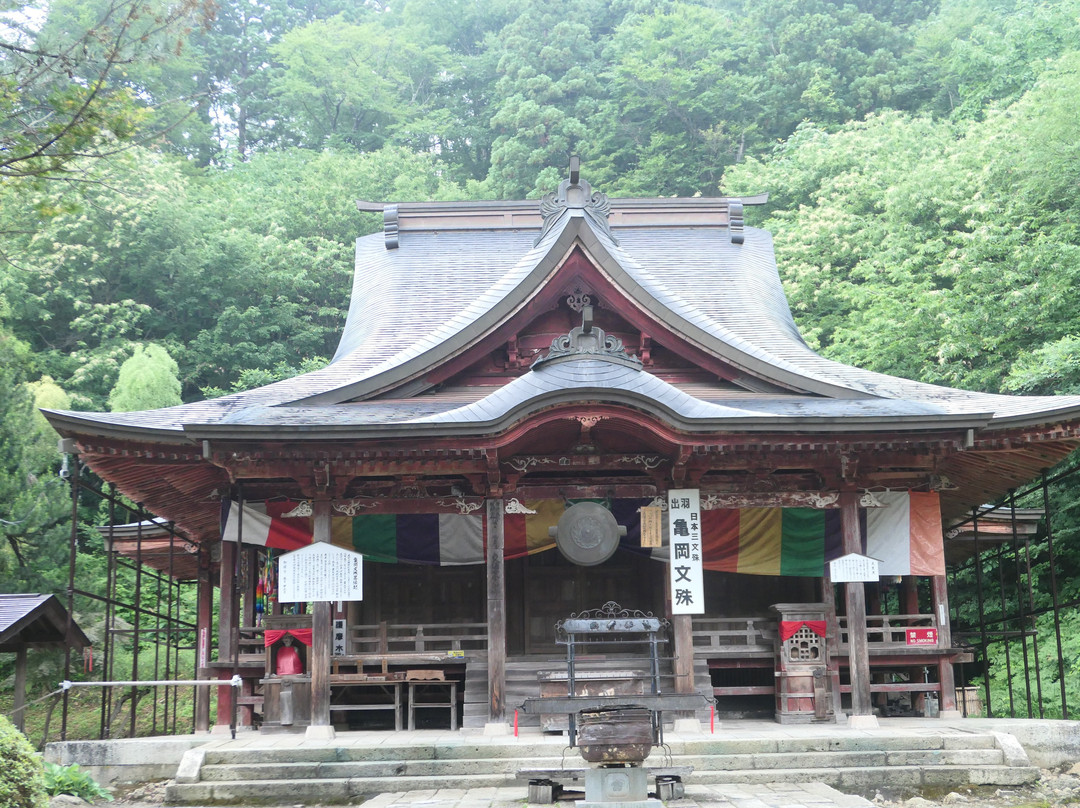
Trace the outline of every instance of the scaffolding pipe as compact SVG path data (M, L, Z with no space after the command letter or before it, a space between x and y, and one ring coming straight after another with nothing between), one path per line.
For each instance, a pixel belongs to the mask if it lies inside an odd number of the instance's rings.
M1018 618L1022 631L1021 635L1028 719L1033 718L1032 692L1027 631L1028 622L1026 618L1026 612L1023 587L1022 575L1020 567L1019 542L1017 528L1015 505L1015 489L1010 489L1010 517L1016 586L1017 608Z
M1039 656L1038 633L1037 622L1034 616L1035 606L1035 601L1033 585L1033 577L1030 552L1030 540L1025 537L1024 547L1027 578L1028 600L1031 610L1029 614L1030 624L1033 630L1032 641L1038 709L1040 719L1045 718L1044 711L1041 675L1041 665Z
M64 678L69 678L71 674L71 640L74 622L74 590L78 520L78 497L80 484L79 459L77 454L73 454L71 477L72 514L69 538L69 562L67 596L67 612L65 633ZM65 691L62 702L61 729L61 740L67 740L67 723L69 704L68 696Z
M999 583L999 596L1003 631L1008 635L1009 616L1008 618L1005 591L1003 561L1004 545L999 545L997 552L997 564ZM1006 667L1006 681L1009 700L1009 714L1011 718L1016 718L1014 700L1011 663L1011 650L1010 643L1006 640L1004 644Z
M1052 519L1048 490L1046 471L1042 472L1042 489L1047 540L1056 643L1057 652L1059 681L1062 709L1062 718L1068 720L1068 715L1061 631L1059 594L1056 576L1056 561L1053 542Z
M986 635L984 591L979 542L978 523L978 509L974 508L972 522L975 553L975 565L977 588L978 612L980 635L980 644L982 652L982 663L984 683L986 698L987 717L993 717L989 677L988 646Z
M169 686L173 685L182 686L200 686L215 687L224 686L241 687L242 678L237 674L227 680L129 680L107 681L100 682L90 681L83 682L66 680L60 683L60 688L65 691L79 687L114 687Z
M134 602L136 606L141 608L142 598L142 519L136 521L135 593ZM132 661L131 668L133 681L138 679L140 641L139 634L141 613L137 607L134 615L134 634L132 646ZM129 724L129 737L136 737L137 704L138 700L136 688L133 687L130 694L131 706ZM138 503L140 511L144 511L142 504Z

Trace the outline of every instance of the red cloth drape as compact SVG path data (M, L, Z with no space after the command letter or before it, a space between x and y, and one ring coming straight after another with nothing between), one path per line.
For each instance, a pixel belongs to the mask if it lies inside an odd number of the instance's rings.
M302 643L307 646L311 646L313 641L312 634L312 629L297 629L272 630L266 629L264 637L264 646L269 647L286 635L291 635Z
M794 635L801 627L805 626L819 636L826 637L826 621L822 620L804 620L802 621L780 621L779 625L780 637L781 641L785 641Z

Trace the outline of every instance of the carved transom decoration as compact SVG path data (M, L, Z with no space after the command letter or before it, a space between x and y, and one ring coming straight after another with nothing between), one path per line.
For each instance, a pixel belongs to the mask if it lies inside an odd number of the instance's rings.
M604 330L594 325L592 306L585 305L582 312L582 326L573 328L567 335L562 335L553 339L547 355L538 355L531 365L533 369L551 360L574 356L600 356L618 360L641 369L642 363L638 358L626 351L622 340L612 335L607 335Z
M592 298L589 292L583 289L580 285L576 285L573 290L569 292L566 300L567 306L580 314L586 306L592 305Z

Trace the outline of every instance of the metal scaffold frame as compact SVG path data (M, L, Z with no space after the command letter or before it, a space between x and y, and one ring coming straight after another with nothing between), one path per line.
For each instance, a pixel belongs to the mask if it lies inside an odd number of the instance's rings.
M1055 514L1050 493L1053 486L1066 483L1080 471L1078 465L1051 476L1045 470L1037 482L1020 491L1014 489L1001 502L973 509L969 518L951 528L968 525L973 539L974 555L948 572L954 591L961 576L970 571L974 578L978 611L976 623L965 623L959 612L960 597L951 599L954 635L976 647L978 671L971 679L981 679L982 700L987 716L1045 718L1059 707L1061 719L1070 718L1061 625L1063 612L1080 608L1080 599L1062 603L1057 575L1060 561L1055 546ZM1018 502L1022 499L1039 502L1042 512L1042 535L1033 540L1030 535L1022 535L1017 527ZM1007 682L1007 707L996 703L991 688L990 663L996 653L1003 657ZM1008 517L1011 529L1008 539L988 548L989 534L979 526L995 513ZM1055 649L1056 668L1051 677L1057 681L1056 694L1043 689L1043 668L1038 649L1049 642ZM1049 585L1050 605L1037 603L1035 581L1039 573L1032 565L1040 561L1045 564L1044 583ZM1048 637L1044 627L1041 637L1037 619L1047 614L1053 614L1053 634ZM968 682L967 672L960 666L957 682ZM993 593L994 583L986 578L996 577L997 593ZM961 705L966 716L968 707L966 698Z

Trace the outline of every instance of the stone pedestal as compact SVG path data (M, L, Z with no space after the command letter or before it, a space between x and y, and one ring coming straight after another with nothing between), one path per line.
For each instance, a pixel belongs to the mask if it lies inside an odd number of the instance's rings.
M585 800L576 801L577 808L662 808L663 804L660 800L648 797L648 778L646 770L640 767L604 767L587 770L585 777Z

